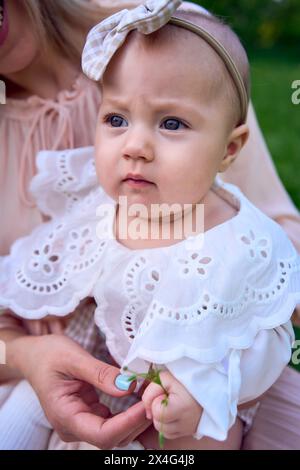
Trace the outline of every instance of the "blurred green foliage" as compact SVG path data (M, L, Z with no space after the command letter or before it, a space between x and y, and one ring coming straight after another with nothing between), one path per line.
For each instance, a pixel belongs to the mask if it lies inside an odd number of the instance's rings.
M291 86L294 80L300 79L300 60L289 58L281 49L275 48L271 50L261 50L253 51L250 56L252 83L252 99L262 130L278 172L283 183L296 205L300 209L300 127L300 105L294 105L291 100L292 90Z
M269 48L279 44L297 48L299 52L300 36L300 0L199 0L193 0L193 1L207 8L215 14L224 18L226 22L230 24L244 42L246 46Z

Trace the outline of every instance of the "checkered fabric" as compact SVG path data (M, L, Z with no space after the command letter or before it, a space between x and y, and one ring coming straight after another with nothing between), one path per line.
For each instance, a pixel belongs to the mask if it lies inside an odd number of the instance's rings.
M92 355L103 362L113 363L105 344L105 339L96 325L94 321L94 314L96 306L95 302L91 299L84 299L72 314L65 331L65 335L72 339L76 342Z
M65 332L67 336L75 341L96 358L106 363L115 365L113 360L105 344L105 338L101 333L94 320L94 314L96 305L92 299L83 300L72 314ZM113 397L104 393L99 391L99 398L102 403L109 408L112 414L120 413L139 401L140 399L135 394L119 398Z
M132 10L125 9L111 16L93 28L88 35L85 47L84 48L82 58L82 68L85 74L90 78L97 81L102 77L108 64L115 53L121 46L124 42L129 32L136 29L144 34L150 34L159 29L169 21L172 15L182 3L181 0L148 0L144 5L140 5L136 8Z

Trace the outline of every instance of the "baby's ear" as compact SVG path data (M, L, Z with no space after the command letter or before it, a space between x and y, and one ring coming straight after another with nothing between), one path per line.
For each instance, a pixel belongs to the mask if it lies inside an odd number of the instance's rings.
M228 139L225 156L224 156L219 168L219 172L225 172L228 168L233 162L237 157L240 151L245 144L248 138L249 134L249 129L246 124L242 124L234 129L230 135Z

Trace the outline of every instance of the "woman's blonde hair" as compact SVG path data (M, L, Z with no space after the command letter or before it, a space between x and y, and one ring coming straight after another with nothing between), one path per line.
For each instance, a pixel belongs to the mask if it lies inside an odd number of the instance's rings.
M119 10L126 8L131 8L139 4L138 0L111 0L113 1L104 0L102 5L100 0L95 1L85 0L21 0L33 25L33 29L36 34L40 45L46 49L50 47L60 54L68 58L73 61L80 61L82 51L87 33L96 24L108 16Z

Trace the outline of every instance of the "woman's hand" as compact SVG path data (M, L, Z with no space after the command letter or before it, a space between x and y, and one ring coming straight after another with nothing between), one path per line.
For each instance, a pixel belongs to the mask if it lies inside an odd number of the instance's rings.
M152 423L146 419L144 406L142 402L138 403L119 415L111 417L109 410L99 403L99 399L93 387L95 387L111 395L119 397L130 394L134 390L134 385L130 386L129 391L125 392L118 390L114 384L116 377L121 373L118 369L95 359L71 339L60 335L46 335L48 336L23 337L12 340L7 346L7 361L9 366L20 370L22 374L31 384L39 398L48 420L64 441L85 441L103 449L108 449L132 440L146 429Z

